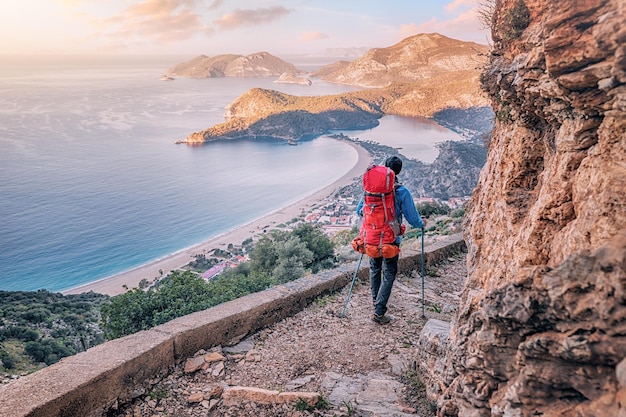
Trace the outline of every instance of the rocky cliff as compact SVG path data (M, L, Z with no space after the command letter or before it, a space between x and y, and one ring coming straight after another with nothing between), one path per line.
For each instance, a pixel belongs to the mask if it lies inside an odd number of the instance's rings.
M183 63L178 64L168 70L168 75L198 78L229 77L245 77L276 76L286 73L299 73L298 69L293 65L284 61L281 59L266 52L259 52L245 56L228 54L209 57L205 55L201 55Z
M431 393L439 398L439 416L626 416L626 25L626 2L619 0L565 1L535 0L497 0L492 22L494 44L488 68L482 75L483 87L489 94L498 119L490 143L487 160L469 206L465 227L469 273L447 347L447 368L430 379Z

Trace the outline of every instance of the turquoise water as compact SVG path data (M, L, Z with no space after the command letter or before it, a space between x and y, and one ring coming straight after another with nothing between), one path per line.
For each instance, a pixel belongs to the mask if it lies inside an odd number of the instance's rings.
M0 290L34 290L42 288L59 291L115 274L162 257L224 232L298 199L330 183L350 169L356 161L356 152L349 146L337 141L321 138L293 147L279 141L243 141L194 147L173 144L177 139L221 121L225 105L253 86L286 90L299 95L298 86L274 84L272 79L217 79L161 81L157 78L171 62L74 63L70 65L51 62L25 66L21 63L0 69ZM322 94L344 91L348 88L323 84L318 89Z
M295 95L323 95L351 91L356 88L314 81L312 86L273 83L276 78L242 78L158 80L167 68L186 59L173 57L134 59L106 58L4 59L0 71L0 290L47 290L60 291L113 275L176 252L248 222L307 195L339 178L353 166L358 155L348 144L322 137L292 147L281 141L245 141L213 143L199 148L173 144L188 134L222 122L225 106L251 87L271 88ZM394 138L411 138L415 142L430 140L422 125L414 123L414 119L386 117L377 129L361 132L364 136L379 133L381 143Z

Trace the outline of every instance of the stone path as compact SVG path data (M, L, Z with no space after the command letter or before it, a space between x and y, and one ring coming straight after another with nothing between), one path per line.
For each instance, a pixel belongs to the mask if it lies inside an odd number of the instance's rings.
M359 281L355 284L345 316L341 316L349 287L336 294L320 298L305 310L227 347L218 346L201 351L177 368L151 390L110 416L138 417L169 416L191 417L208 416L378 416L383 417L434 416L434 404L426 398L424 385L415 369L418 337L427 319L450 321L459 298L466 272L464 253L428 271L425 280L425 306L426 320L422 318L421 278L418 271L411 276L399 276L394 286L387 313L394 318L389 325L379 325L371 322L372 309L368 283Z

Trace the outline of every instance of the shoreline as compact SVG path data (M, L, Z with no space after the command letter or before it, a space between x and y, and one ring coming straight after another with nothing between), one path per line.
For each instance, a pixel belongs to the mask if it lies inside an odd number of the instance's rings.
M126 292L125 286L129 289L137 287L142 279L152 280L165 275L188 264L196 254L210 251L230 243L239 244L245 240L263 233L263 230L271 230L275 225L283 223L301 214L333 193L339 188L350 184L360 177L372 160L370 154L362 147L351 141L341 141L352 146L357 152L357 161L345 174L330 184L313 192L305 197L249 222L209 239L161 258L120 273L62 291L63 295L78 294L91 291L112 296Z

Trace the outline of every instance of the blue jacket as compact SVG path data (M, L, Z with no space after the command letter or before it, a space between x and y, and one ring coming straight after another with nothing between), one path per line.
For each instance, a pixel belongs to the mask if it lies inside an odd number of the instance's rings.
M424 223L413 201L412 195L408 189L402 185L399 185L395 191L395 208L399 223L401 223L404 217L410 225L415 228L424 228ZM359 216L363 216L363 208L364 200L362 196L356 210L356 211ZM400 243L402 239L400 236L396 239L396 243Z

